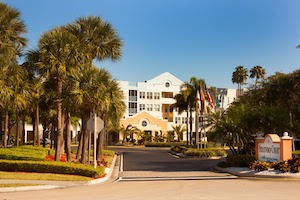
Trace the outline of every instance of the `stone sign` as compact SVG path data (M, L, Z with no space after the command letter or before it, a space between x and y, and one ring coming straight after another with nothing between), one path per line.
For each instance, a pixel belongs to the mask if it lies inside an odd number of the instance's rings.
M255 142L256 150L256 158L261 161L268 162L277 162L290 159L292 158L292 137L289 137L287 132L285 132L281 138L276 134L268 134L264 137L257 137Z

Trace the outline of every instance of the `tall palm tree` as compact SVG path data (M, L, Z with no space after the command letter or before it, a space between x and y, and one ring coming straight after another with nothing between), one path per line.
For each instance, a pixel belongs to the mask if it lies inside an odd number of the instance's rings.
M105 126L103 130L99 133L98 137L97 154L97 160L101 160L101 153L105 148L105 135L106 129L112 129L119 126L119 122L121 118L122 118L126 108L124 101L124 96L122 91L121 90L117 81L111 79L107 81L105 89L103 94L96 99L101 99L103 100L99 101L99 105L97 107L99 114L99 115L104 122ZM107 71L103 69L100 69L104 74L108 72Z
M1 26L0 33L0 55L6 57L4 58L10 62L12 62L16 60L16 56L20 56L23 48L26 45L27 41L25 37L22 36L26 33L26 27L20 16L20 12L16 9L10 7L4 3L0 1L0 28Z
M59 162L62 151L63 137L62 104L62 100L63 84L68 74L76 72L77 65L81 62L83 58L83 54L80 50L80 44L77 38L72 34L71 34L63 28L56 28L43 34L39 41L38 46L40 53L39 61L38 65L41 72L45 77L49 78L53 77L56 81L56 87L57 91L56 94L57 116L57 138L55 156L55 160Z
M11 107L14 111L15 109L16 121L16 146L19 146L19 140L20 136L19 131L19 113L26 108L29 102L28 100L29 94L29 89L30 89L27 79L26 81L26 77L25 70L20 66L16 65L13 70L14 74L12 77L13 79L13 83L12 87L13 91L11 101L12 105Z
M188 96L187 91L183 90L181 90L179 94L176 94L174 98L176 102L171 106L178 109L179 114L180 114L185 111L187 115L186 118L186 128L187 146L189 143L188 137L189 131L188 127L189 111L189 103L187 99Z
M259 80L260 79L264 79L266 74L266 70L261 66L256 66L251 69L250 70L250 78L255 78L255 89Z
M204 88L205 83L204 79L199 79L196 77L192 76L190 79L190 82L186 82L180 87L184 88L184 92L187 97L188 104L190 111L189 109L190 115L190 137L191 139L192 126L193 122L192 121L192 112L196 111L196 95L198 90L200 93L200 88Z
M84 47L84 51L88 54L89 61L89 65L92 66L93 59L98 59L96 60L101 61L105 59L118 60L121 58L122 52L122 41L118 35L116 30L112 26L110 23L104 21L99 17L90 16L84 17L79 18L74 22L65 27L69 32L73 34L78 38L80 42L82 47Z
M77 155L77 159L80 159L81 162L85 164L87 157L86 153L88 148L88 137L87 122L90 117L90 113L94 110L98 102L96 100L97 91L103 89L103 86L99 86L96 82L96 77L98 73L98 69L94 67L84 67L79 69L80 75L76 77L76 84L72 90L72 95L74 100L74 104L79 111L80 109L80 114L82 121L81 127L82 125L81 131L78 148Z
M9 103L12 96L12 92L10 87L7 83L7 75L12 71L8 68L14 67L16 64L17 56L21 56L22 50L25 45L26 45L27 41L23 36L26 32L26 28L24 23L20 17L20 12L16 9L9 7L7 4L0 2L0 63L0 74L1 72L0 82L2 83L0 109L5 109L5 117L4 138L4 147L7 147L8 109Z
M241 90L242 90L241 86L246 82L248 75L248 70L243 66L239 66L235 68L235 70L232 75L232 81L233 83L237 83L238 85L238 91L237 96L241 96L242 94Z

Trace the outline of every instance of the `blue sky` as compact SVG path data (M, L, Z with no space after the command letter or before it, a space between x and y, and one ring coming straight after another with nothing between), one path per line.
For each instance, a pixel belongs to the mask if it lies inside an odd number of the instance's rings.
M249 69L257 65L263 66L266 70L268 76L278 72L288 73L300 68L300 49L295 48L300 42L300 0L294 0L41 0L2 0L7 4L20 10L24 21L28 29L27 37L30 41L29 48L35 47L41 34L55 27L69 23L82 16L95 15L100 16L106 21L110 22L118 32L124 43L122 59L118 62L104 62L94 63L99 67L105 67L117 80L140 81L148 80L162 73L167 71L184 81L188 81L192 75L204 79L209 86L236 88L231 81L232 73L237 66L242 65ZM254 82L248 79L249 83Z

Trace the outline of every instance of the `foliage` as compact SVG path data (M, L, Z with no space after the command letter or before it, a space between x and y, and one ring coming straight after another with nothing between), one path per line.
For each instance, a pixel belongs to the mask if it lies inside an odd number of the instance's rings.
M46 155L55 153L53 152L55 151L41 147L21 146L22 147L10 148L0 148L0 159L11 160L21 160L36 161L40 161L44 160Z
M146 144L145 142L145 147L170 147L180 145L184 144L183 143L177 142L147 142Z
M251 155L230 155L226 157L226 162L222 162L217 165L220 167L249 167L255 160L255 156Z
M293 158L300 158L300 150L295 150L297 151L293 151L292 154Z
M188 149L189 148L183 145L174 145L176 146L172 146L171 149L171 150L176 152L179 153L185 153Z
M9 171L30 172L51 173L64 174L68 174L85 176L90 177L100 177L104 175L104 170L105 168L100 166L95 169L93 166L76 163L63 162L45 161L28 161L4 160L0 160L0 171Z
M215 148L200 149L190 148L186 146L182 145L180 146L172 146L171 150L178 153L182 153L186 155L187 156L191 156L205 158L217 156L225 156L227 155L225 151L223 149Z
M268 162L254 161L255 162L251 163L249 168L256 171L261 171L268 170L270 168L271 164Z
M212 148L206 149L196 149L190 148L184 153L188 156L195 156L203 158L206 158L218 156L225 156L227 155L225 151L221 149L215 149L217 148L213 149Z
M296 173L300 172L300 158L293 158L286 161L282 161L277 163L277 162L272 163L272 167L276 170L278 170L282 172L289 172Z
M179 125L173 126L172 124L172 126L173 131L176 133L178 141L182 141L183 139L183 135L185 131L186 133L186 130L185 125L181 124Z

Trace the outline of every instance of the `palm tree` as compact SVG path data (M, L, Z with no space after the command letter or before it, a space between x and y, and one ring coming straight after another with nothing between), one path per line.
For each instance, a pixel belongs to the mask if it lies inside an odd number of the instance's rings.
M130 124L125 127L123 125L121 126L119 131L123 136L123 144L126 140L126 138L128 138L129 135L130 139L133 139L133 135L136 134L140 134L141 132L141 130L140 130L136 127Z
M78 64L82 62L83 54L80 50L80 44L78 40L75 36L71 34L63 28L56 28L43 34L39 41L39 50L40 54L39 61L38 65L41 72L46 78L54 78L56 81L56 87L57 91L56 94L57 116L57 138L55 156L55 160L59 162L62 151L63 136L62 105L62 101L63 83L69 73L74 73Z
M259 79L264 79L266 74L266 73L265 69L261 66L257 66L253 67L250 71L250 78L255 78L255 89L257 85Z
M237 96L241 96L242 94L241 90L242 90L241 86L246 82L248 76L248 72L247 69L244 68L244 66L239 66L235 68L235 70L232 75L232 81L233 83L237 83L238 85L238 91Z
M105 133L106 129L112 129L119 126L119 122L121 118L122 118L126 108L124 101L124 97L122 92L117 81L111 79L107 81L105 89L103 94L96 99L102 99L102 101L98 101L99 105L97 107L98 112L99 110L99 115L104 122L105 126L103 130L99 133L98 137L97 154L97 160L100 160L102 150L105 149ZM100 69L104 74L109 72L103 69ZM100 80L101 82L101 77Z
M88 55L89 60L89 64L91 67L93 59L98 59L96 60L101 61L105 59L118 60L120 59L122 52L122 42L117 33L110 23L104 21L99 17L90 16L88 17L82 17L78 19L74 22L65 27L67 30L78 38L84 50Z
M178 113L180 114L185 111L187 115L186 119L186 133L187 141L187 145L189 144L188 137L189 130L188 129L189 110L189 101L188 103L187 98L188 96L187 91L183 90L181 90L179 94L176 94L174 98L176 102L171 106L177 108L178 108Z
M177 135L177 138L179 142L182 140L183 140L183 134L186 130L184 126L185 125L179 124L181 125L172 126L172 127L174 131Z
M27 99L28 99L29 90L29 86L28 81L24 78L26 78L26 75L24 69L17 65L13 68L14 74L12 77L13 79L13 83L12 87L13 91L11 98L12 107L15 111L16 119L16 145L18 148L19 144L19 140L20 136L19 131L19 113L26 108L29 102Z
M193 76L193 77L190 78L190 82L186 82L180 87L184 89L183 90L184 95L187 96L187 100L189 108L190 116L190 137L191 139L192 125L192 114L190 114L194 111L196 111L196 95L198 90L200 93L200 88L204 88L205 83L204 79L198 79L198 78Z
M0 2L0 28L1 26L0 33L0 70L1 76L0 81L2 86L1 91L1 103L0 101L1 111L4 107L5 111L5 115L4 138L4 147L8 146L7 145L8 123L8 108L10 101L13 92L8 84L7 79L9 74L11 70L8 68L14 67L16 64L17 56L21 55L23 47L25 46L27 41L22 35L27 32L24 24L20 17L20 12L15 9L10 7L4 3Z

